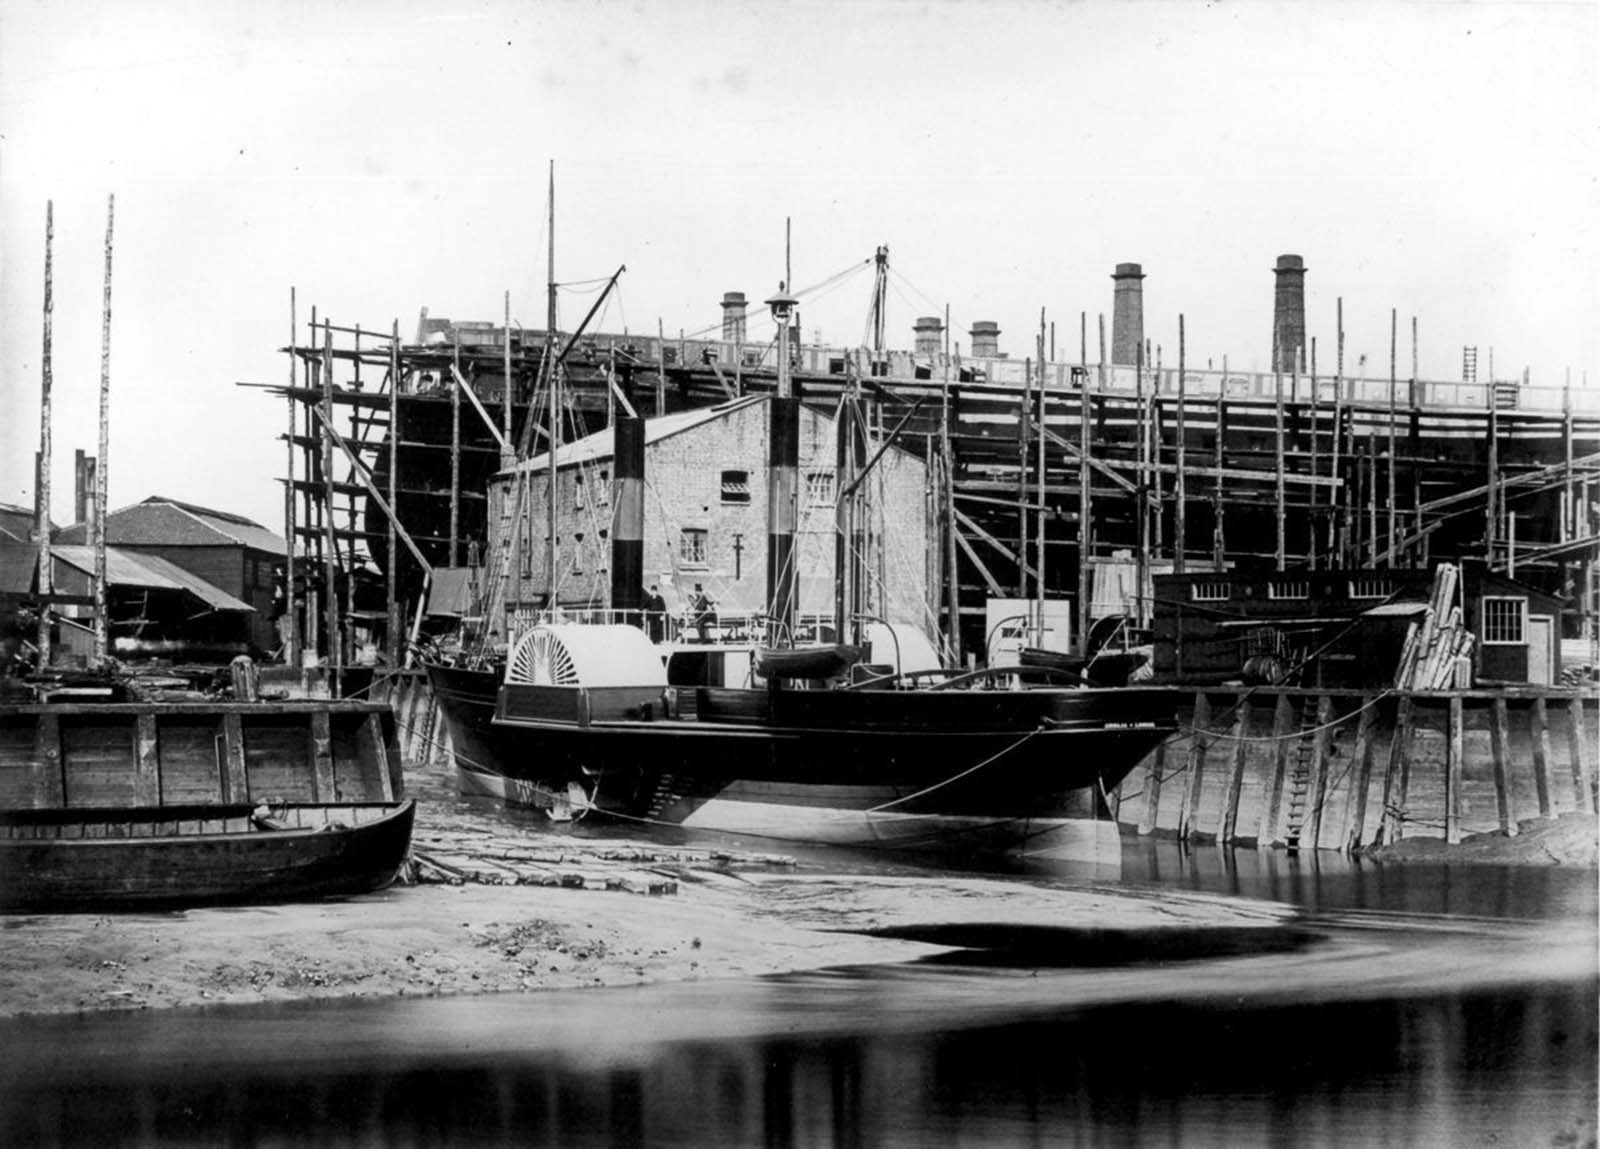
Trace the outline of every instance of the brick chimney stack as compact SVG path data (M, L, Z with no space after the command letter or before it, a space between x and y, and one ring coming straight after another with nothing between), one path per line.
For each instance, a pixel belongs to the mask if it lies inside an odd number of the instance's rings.
M971 356L975 358L999 358L998 339L1001 330L995 321L975 321L969 331Z
M1274 268L1275 284L1275 304L1273 336L1274 372L1291 373L1296 370L1301 352L1305 344L1305 320L1304 283L1306 270L1302 257L1294 254L1279 255Z
M1137 263L1122 263L1117 265L1112 277L1114 282L1114 299L1111 360L1113 365L1135 366L1138 362L1140 349L1144 339L1142 293L1142 266Z
M919 355L937 355L942 351L943 322L938 316L917 318L914 324L914 352Z
M746 341L746 298L743 292L726 292L723 297L721 305L723 310L722 329L722 339L727 342L742 343Z

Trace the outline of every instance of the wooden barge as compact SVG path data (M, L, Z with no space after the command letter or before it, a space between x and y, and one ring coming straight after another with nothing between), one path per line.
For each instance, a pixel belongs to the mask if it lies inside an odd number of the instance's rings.
M0 706L0 909L125 908L291 899L365 892L390 883L406 864L415 807L405 797L394 713L386 703L303 701L298 702L50 703Z

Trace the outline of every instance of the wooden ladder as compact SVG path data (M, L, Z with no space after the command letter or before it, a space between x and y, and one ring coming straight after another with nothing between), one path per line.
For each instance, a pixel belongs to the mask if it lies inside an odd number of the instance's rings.
M1314 732L1318 722L1316 709L1308 699L1302 701L1293 764L1290 773L1285 815L1284 842L1288 849L1297 849L1309 810L1312 767L1315 753L1316 737Z

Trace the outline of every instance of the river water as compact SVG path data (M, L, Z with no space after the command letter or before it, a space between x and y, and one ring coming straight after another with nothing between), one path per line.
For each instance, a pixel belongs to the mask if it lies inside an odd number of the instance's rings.
M1089 953L1072 929L963 935L971 949L921 962L744 980L544 994L234 1008L9 1022L0 1026L0 1145L77 1142L663 1145L1594 1145L1600 1001L1595 874L1539 868L1417 869L1129 840L1119 884L1288 902L1304 910L1293 930L1257 947L1126 945ZM1039 867L1011 872L1016 881L1075 887L1083 877ZM840 857L840 870L871 863Z

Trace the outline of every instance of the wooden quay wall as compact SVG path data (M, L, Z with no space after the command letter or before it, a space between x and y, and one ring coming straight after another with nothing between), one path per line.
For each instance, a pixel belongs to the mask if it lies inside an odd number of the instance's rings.
M1436 691L1353 691L1291 688L1206 687L1194 690L1180 710L1180 732L1134 769L1111 796L1114 815L1126 831L1191 840L1351 852L1409 837L1437 837L1454 844L1470 833L1517 834L1520 820L1596 811L1600 745L1600 694L1592 689L1515 688Z

